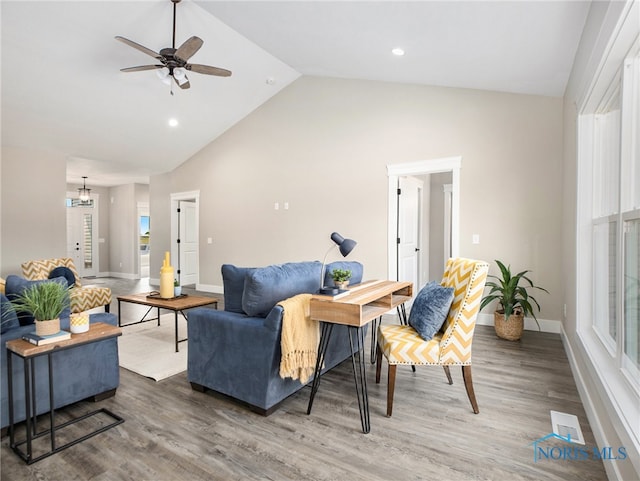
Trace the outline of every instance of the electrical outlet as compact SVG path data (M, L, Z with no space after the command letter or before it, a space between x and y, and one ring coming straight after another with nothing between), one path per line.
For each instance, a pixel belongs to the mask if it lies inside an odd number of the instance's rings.
M480 242L480 238L479 234L473 234L472 237L472 244L479 244Z

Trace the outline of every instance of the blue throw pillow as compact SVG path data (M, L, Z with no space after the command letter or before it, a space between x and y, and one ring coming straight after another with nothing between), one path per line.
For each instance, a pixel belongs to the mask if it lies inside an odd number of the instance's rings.
M254 271L254 268L247 268L239 267L229 264L223 264L221 268L224 290L224 310L230 312L244 314L242 306L242 301L245 279L246 275Z
M433 281L428 283L417 295L412 305L408 322L418 333L425 340L431 340L436 333L440 330L446 319L454 298L454 289L441 286L438 282Z
M274 306L279 302L295 295L303 293L314 293L319 289L321 270L321 262L299 262L276 265L255 269L245 277L242 305L243 310L249 317L266 317Z
M1 326L0 333L4 333L9 330L20 326L18 318L13 306L9 300L4 294L0 294L0 309L1 313L0 322Z
M42 280L30 281L16 275L9 275L6 279L5 290L7 298L12 301L18 298L24 290L36 284L47 282L58 282L67 287L67 283L65 277L60 277L50 280ZM18 313L18 321L21 326L33 324L35 322L34 318L31 314L22 312L23 313ZM61 314L60 317L70 317L70 308L66 308Z
M60 266L53 269L50 273L48 277L49 279L53 279L59 277L64 277L66 280L69 288L73 287L75 283L75 276L71 270L67 267L63 266Z

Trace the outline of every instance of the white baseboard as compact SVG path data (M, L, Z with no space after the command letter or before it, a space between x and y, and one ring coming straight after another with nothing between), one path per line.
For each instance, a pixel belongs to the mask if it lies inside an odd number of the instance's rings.
M589 377L589 370L587 366L583 366L579 363L572 346L564 329L561 330L561 338L578 392L597 445L600 447L605 446L612 446L612 442L606 432L602 424L601 416L596 407L592 396L587 386L585 375ZM625 481L621 473L617 464L613 462L605 462L604 465L608 481ZM625 446L627 450L627 454L632 461L632 465L638 470L638 459L640 452L630 443ZM610 413L615 413L615 408L611 406L602 413L605 417ZM605 405L610 401L604 397L603 401ZM594 383L600 382L596 379Z
M139 275L130 273L112 272L103 272L96 276L97 277L109 277L126 279L131 280L135 280L139 279Z
M214 285L202 284L200 283L196 285L196 290L203 292L215 293L219 294L223 294L224 290L223 291L223 286Z
M562 333L562 323L556 320L538 319L541 332L556 333ZM494 326L494 318L493 314L488 314L480 313L477 318L476 323L479 325L485 325ZM525 318L524 328L525 330L538 331L538 326L533 318Z

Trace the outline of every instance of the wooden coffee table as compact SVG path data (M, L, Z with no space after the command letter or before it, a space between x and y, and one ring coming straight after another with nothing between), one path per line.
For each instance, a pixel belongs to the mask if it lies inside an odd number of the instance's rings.
M175 298L167 299L156 297L148 297L152 294L148 292L121 296L117 296L118 304L118 326L123 327L150 321L157 319L158 327L160 324L160 309L173 311L175 316L175 352L179 352L179 343L189 340L187 338L179 339L178 326L178 313L182 314L185 319L187 318L183 311L193 308L209 305L213 305L217 310L217 299L208 297L187 295L180 296ZM121 324L121 302L131 303L148 306L149 310L145 314L140 321L126 324ZM153 308L157 308L157 318L146 318Z

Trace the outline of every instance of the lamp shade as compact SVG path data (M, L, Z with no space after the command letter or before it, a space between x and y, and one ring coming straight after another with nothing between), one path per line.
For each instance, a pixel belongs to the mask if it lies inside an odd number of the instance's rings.
M346 239L336 232L334 232L331 236L332 241L338 245L341 254L345 258L352 251L357 244L356 240L350 239Z

